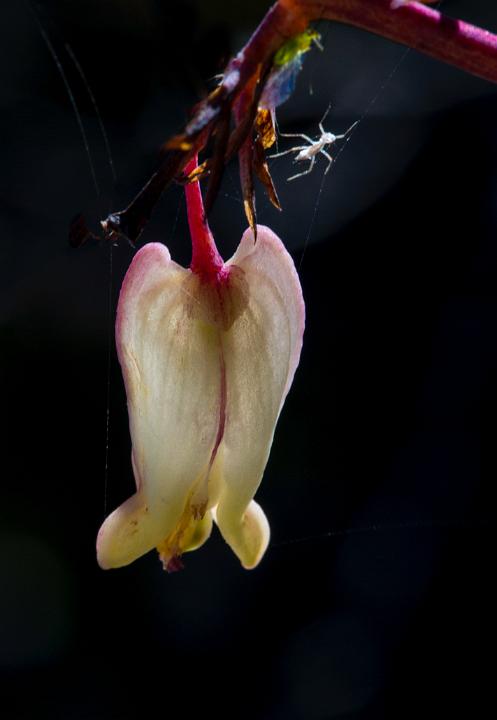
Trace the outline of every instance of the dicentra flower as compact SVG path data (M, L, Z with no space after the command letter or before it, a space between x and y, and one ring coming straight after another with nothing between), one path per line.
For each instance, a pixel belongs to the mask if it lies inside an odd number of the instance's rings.
M199 547L210 535L213 520L245 568L253 568L260 560L269 542L269 525L262 509L253 499L265 469L278 417L298 364L304 327L304 305L299 280L292 259L272 230L259 225L256 243L252 231L247 229L233 257L225 264L218 252L204 216L199 184L194 182L186 187L193 255L190 270L173 262L166 247L157 243L147 244L137 253L127 273L120 293L116 325L116 342L127 394L136 493L108 516L100 529L97 542L98 563L104 568L122 567L156 547L167 570L177 569L183 552Z

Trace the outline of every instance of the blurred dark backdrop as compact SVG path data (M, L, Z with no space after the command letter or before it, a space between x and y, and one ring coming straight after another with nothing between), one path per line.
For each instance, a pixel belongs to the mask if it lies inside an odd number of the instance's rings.
M215 531L204 548L186 557L186 570L168 577L153 553L121 571L103 572L96 566L93 543L102 518L133 491L125 399L112 339L112 320L119 287L134 250L124 245L115 248L93 245L74 252L67 245L68 221L81 210L92 224L127 203L153 170L160 144L183 125L188 108L213 85L213 78L263 17L267 2L128 0L37 0L34 15L27 3L7 0L0 7L0 254L0 341L4 420L0 498L0 670L2 718L85 720L182 716L274 720L376 719L490 715L494 707L495 595L491 489L497 472L497 246L496 241L497 95L492 85L353 28L321 25L325 51L309 53L294 96L277 114L282 130L311 133L331 101L327 127L339 133L357 119L363 119L321 188L324 166L288 185L293 168L288 156L271 163L285 211L280 215L258 196L259 219L280 234L300 267L308 318L302 362L280 420L269 464L258 497L272 525L272 544L258 570L245 572ZM181 189L168 190L140 242L163 241L177 260L188 264L189 250ZM235 163L229 169L210 223L225 257L233 253L245 225ZM39 30L38 20L50 38L80 108L100 189L96 195L82 138L61 77ZM445 12L497 31L497 9L485 0L445 1ZM117 178L114 184L96 114L65 46L69 45L86 75L108 132Z

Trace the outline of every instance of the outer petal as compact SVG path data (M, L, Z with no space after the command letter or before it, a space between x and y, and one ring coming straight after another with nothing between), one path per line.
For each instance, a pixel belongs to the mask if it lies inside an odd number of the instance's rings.
M175 553L175 543L190 539L192 529L189 518L203 515L207 506L207 485L212 451L218 431L221 381L219 329L206 321L201 309L199 284L191 272L172 262L167 248L160 244L148 244L135 256L124 281L117 310L116 341L126 387L133 450L131 454L138 492L110 515L101 528L97 543L98 561L103 568L123 566L160 544L166 560ZM207 537L210 528L207 522L200 534Z
M256 245L251 230L245 232L239 247L227 265L235 265L242 270L248 289L248 303L244 311L223 336L223 353L226 370L227 399L225 432L218 454L223 482L215 519L223 535L246 568L254 567L263 555L269 540L269 526L262 510L252 499L260 483L270 450L276 422L299 361L305 321L305 312L300 283L293 261L282 243L272 231L259 225Z

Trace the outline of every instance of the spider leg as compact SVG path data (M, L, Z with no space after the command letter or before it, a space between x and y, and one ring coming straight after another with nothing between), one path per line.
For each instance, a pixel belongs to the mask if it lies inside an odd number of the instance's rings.
M293 147L284 151L274 154L267 156L270 158L277 158L293 152L298 152L309 147L306 145L304 146L299 146Z
M327 109L326 110L318 125L321 132L323 134L326 132L323 126L324 121L326 118L331 108L331 102L330 102Z
M359 122L359 120L356 120L343 134L339 135L337 135L336 134L335 139L338 140L345 138L353 129Z
M326 151L322 149L320 152L327 158L328 162L328 164L325 170L324 174L327 174L332 164L333 160L333 159Z
M288 178L287 181L291 181L305 175L309 174L312 170L314 166L315 161L315 157L314 155L311 159L308 169L302 172Z
M314 144L314 141L308 136L304 134L298 133L285 133L279 132L280 137L293 137L300 138L306 140L310 145Z

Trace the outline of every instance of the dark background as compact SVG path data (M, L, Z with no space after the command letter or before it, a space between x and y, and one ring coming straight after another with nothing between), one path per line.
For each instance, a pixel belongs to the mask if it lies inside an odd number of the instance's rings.
M285 212L279 214L258 196L259 220L278 232L299 264L308 316L302 361L279 423L269 464L258 497L271 522L272 543L258 569L246 573L216 531L202 550L187 556L185 571L167 576L153 553L121 571L102 572L95 563L94 541L103 516L133 492L125 398L113 344L112 321L119 287L134 250L124 244L111 250L104 243L71 251L66 240L71 216L83 210L91 223L126 205L154 168L160 144L183 125L188 108L214 84L211 79L245 41L268 7L266 2L133 0L39 0L33 6L57 53L81 111L100 188L96 196L82 138L64 85L27 2L7 1L0 5L0 330L3 418L0 500L0 710L2 717L80 720L182 716L271 720L379 719L492 715L494 709L495 593L491 490L497 473L497 245L496 240L497 94L490 84L356 29L321 24L325 52L308 55L293 98L277 112L282 130L316 134L318 121L331 101L326 127L338 133L363 118L321 189L324 162L308 177L285 183L294 170L289 156L271 162ZM177 261L189 263L183 192L175 186L165 196L140 242L163 241ZM235 163L229 169L210 222L222 252L229 258L245 226ZM445 12L497 31L497 8L485 0L445 1ZM64 46L68 43L82 66L108 132L118 179L114 184L94 108Z

